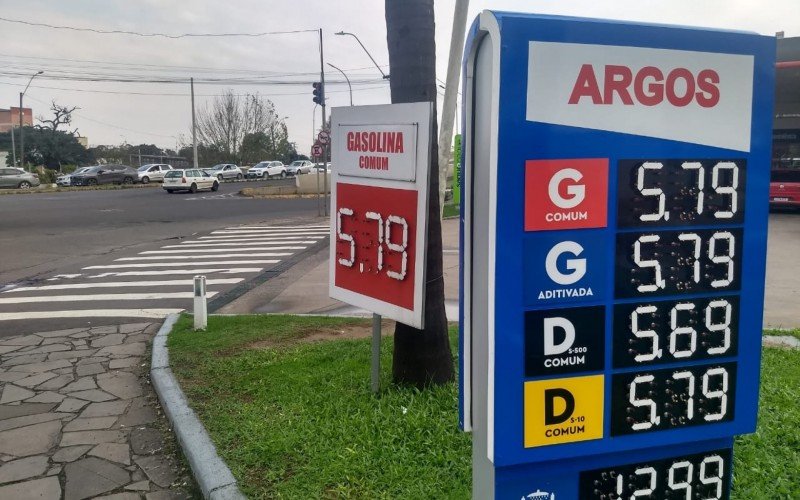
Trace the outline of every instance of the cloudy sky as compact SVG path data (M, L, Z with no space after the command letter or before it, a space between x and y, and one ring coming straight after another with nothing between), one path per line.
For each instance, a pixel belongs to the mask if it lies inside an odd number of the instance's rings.
M192 76L210 82L195 85L198 109L229 87L239 94L258 92L272 100L288 124L290 136L301 152L307 152L312 141L313 111L310 82L317 79L319 68L318 36L315 31L254 37L184 38L143 37L62 30L0 21L0 108L15 106L28 75L43 69L26 94L25 106L33 106L35 116L46 114L50 102L79 107L73 123L91 144L148 143L174 148L180 136L189 137L191 120L188 78ZM323 29L325 60L343 69L353 82L355 105L389 103L388 86L353 38L333 35L340 30L355 33L388 73L383 0L231 0L227 1L187 0L0 0L0 17L62 26L155 33L249 33ZM800 36L800 5L797 0L619 0L602 2L595 0L471 0L469 20L485 9L592 17L746 30L769 35L782 30L788 36ZM440 79L445 78L454 0L436 0L437 46L437 72ZM328 104L334 106L350 104L346 84L328 85ZM102 81L74 81L75 76L88 79L165 80L177 83L126 83ZM342 80L341 75L327 66L326 79ZM208 81L239 79L236 85Z

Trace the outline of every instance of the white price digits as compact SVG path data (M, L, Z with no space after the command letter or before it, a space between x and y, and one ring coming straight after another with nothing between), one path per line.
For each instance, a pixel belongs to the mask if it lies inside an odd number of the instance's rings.
M696 463L697 458L677 459L673 462L658 466L658 470L653 466L644 464L635 468L626 478L626 473L618 472L614 483L616 496L602 496L599 498L615 498L629 500L652 498L654 494L660 498L664 496L675 499L680 498L684 500L720 500L723 495L723 479L725 471L725 461L720 455L714 454L704 457L700 464ZM666 487L667 491L659 491L659 471L667 476ZM666 464L670 467L665 470ZM627 496L626 491L631 493ZM635 487L639 488L631 491Z
M641 284L637 286L637 290L642 293L652 292L665 288L666 282L662 277L662 270L660 262L656 259L642 259L641 252L643 244L651 243L655 243L660 240L660 236L656 235L641 235L634 244L634 262L641 268L652 268L654 273L653 283L647 284Z
M726 203L714 203L715 206L724 208L716 208L713 216L717 219L732 219L738 212L739 167L735 162L727 161L720 161L714 164L711 170L711 188L716 196L712 195L706 196L706 171L701 162L693 161L688 161L681 164L681 169L688 171L696 171L691 192L696 193L696 202L693 208L698 215L703 214L706 208L712 208L707 205L707 201L716 199L725 200ZM663 162L643 162L637 169L636 182L636 188L642 196L653 200L656 206L655 212L639 214L639 221L646 222L670 221L670 212L666 206L667 196L659 182L651 182L653 177L660 176L664 167ZM725 172L729 172L730 176L724 176ZM726 177L730 180L725 181ZM679 209L684 207L675 207Z
M389 215L385 221L380 213L370 211L365 214L366 221L376 221L377 233L377 246L376 269L379 273L384 267L384 246L390 251L400 254L400 271L387 270L387 276L399 281L404 280L407 274L408 264L408 254L407 249L408 245L409 229L406 219L396 215ZM354 217L353 209L342 207L337 211L337 237L339 241L349 243L349 258L338 257L338 263L349 268L354 266L356 258L356 244L355 235L343 232L343 217ZM400 232L400 242L392 241L393 228L397 226L401 227L394 233Z

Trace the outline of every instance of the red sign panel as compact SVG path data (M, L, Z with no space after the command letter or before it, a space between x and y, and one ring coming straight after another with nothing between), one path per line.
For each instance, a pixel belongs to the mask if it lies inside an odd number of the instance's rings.
M556 160L526 160L525 183L525 231L606 227L607 220L608 159L560 159Z
M338 182L336 186L335 241L335 285L409 310L414 308L414 288L415 278L418 194L416 190L379 187Z

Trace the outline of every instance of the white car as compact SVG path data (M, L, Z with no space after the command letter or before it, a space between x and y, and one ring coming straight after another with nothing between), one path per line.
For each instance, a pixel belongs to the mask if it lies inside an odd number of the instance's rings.
M137 168L139 182L145 184L156 181L163 181L165 174L173 168L167 164L147 164Z
M224 179L236 179L241 180L244 176L240 168L234 164L219 164L209 169L205 169L203 170L221 181Z
M216 192L219 188L219 180L215 176L200 169L172 169L165 174L162 187L170 194L179 191L188 191L193 193L199 190L206 189Z
M310 161L306 160L296 160L287 166L287 171L290 175L294 175L307 174L311 173L314 167L314 163Z
M67 174L57 177L56 182L57 186L71 186L71 176L75 174L79 174L86 171L90 169L90 167L84 167L76 169L72 174Z
M247 173L248 177L253 178L268 178L277 176L283 178L285 178L288 174L286 166L280 161L262 161L250 168Z

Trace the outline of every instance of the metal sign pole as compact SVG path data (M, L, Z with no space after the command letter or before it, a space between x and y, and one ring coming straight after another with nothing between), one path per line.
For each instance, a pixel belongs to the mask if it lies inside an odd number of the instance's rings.
M381 339L381 327L382 317L378 314L373 314L372 321L372 349L371 372L371 387L373 393L378 393L380 388L380 361Z

